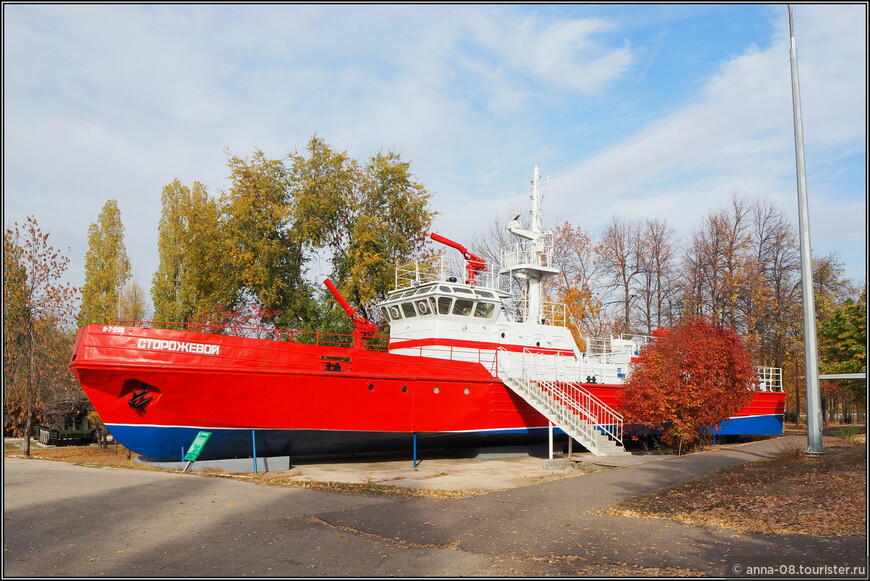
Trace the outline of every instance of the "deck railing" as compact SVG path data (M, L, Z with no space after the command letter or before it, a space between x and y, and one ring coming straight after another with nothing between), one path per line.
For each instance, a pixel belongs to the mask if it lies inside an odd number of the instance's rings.
M541 319L538 323L564 327L568 321L566 304L562 303L543 301L539 306L539 314ZM530 320L529 313L529 300L523 300L507 307L508 311L515 321L520 322L526 322Z
M433 282L464 283L468 277L465 259L450 256L440 255L427 259L419 260L398 267L395 271L394 289L399 289L411 287ZM506 291L510 291L510 280L506 275L501 275L488 264L483 270L477 272L475 276L475 283L477 287Z
M757 366L756 369L759 382L758 389L760 391L771 391L780 392L783 390L782 383L782 372L781 368Z
M114 320L113 325L176 330L254 339L258 339L333 347L350 348L354 343L354 336L350 334L328 333L324 332L293 330L265 327L208 323L174 322L142 320ZM387 351L390 337L378 336L365 337L363 343L365 349L375 351Z
M446 345L414 345L414 340L392 340L389 347L390 352L405 355L443 359L454 361L462 361L478 363L484 367L494 377L498 376L497 366L498 360L496 351L477 348L461 347ZM403 343L412 343L408 346L404 346Z

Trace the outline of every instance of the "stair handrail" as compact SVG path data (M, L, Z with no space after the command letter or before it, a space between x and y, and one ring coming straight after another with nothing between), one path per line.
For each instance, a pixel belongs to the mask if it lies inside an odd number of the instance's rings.
M597 428L611 437L621 445L624 423L624 417L605 403L583 386L564 382L536 381L540 385L551 390L558 395L564 395L564 401L580 416L584 416Z
M511 374L508 370L513 370L513 366L506 366L500 362L504 356L510 357L516 354L499 346L496 359L499 376L512 387L523 391L523 397L537 404L532 407L545 409L550 415L559 419L558 423L564 431L566 427L583 435L587 441L584 445L598 446L596 432L609 436L620 445L622 444L623 424L623 416L614 410L577 382L558 380L560 370L558 366L552 367L557 377L556 381L532 378L530 371L537 371L538 354L526 349L522 354L519 375ZM564 413L563 405L571 409L574 413ZM530 355L535 366L527 364ZM569 386L574 393L567 391L562 386ZM550 395L545 394L547 389L551 391Z

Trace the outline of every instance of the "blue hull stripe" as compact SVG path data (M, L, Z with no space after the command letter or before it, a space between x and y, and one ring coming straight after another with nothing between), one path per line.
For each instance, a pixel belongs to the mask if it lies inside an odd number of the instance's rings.
M413 433L311 430L290 430L175 427L136 425L108 425L109 431L122 445L148 459L164 461L180 461L200 430L213 433L198 457L203 460L253 457L256 441L256 456L296 456L320 454L348 454L352 452L382 452L412 449ZM546 438L547 428L520 428L495 431L417 433L418 446L422 448L442 448L481 445L505 445L528 442L532 439Z
M721 424L714 434L721 435L780 435L784 433L784 415L780 414L768 415L737 417L727 420Z
M296 456L318 454L345 454L353 452L408 450L413 446L413 433L311 430L295 430L191 427L144 425L108 425L109 431L122 445L146 458L164 461L180 461L200 430L213 433L200 454L200 459L248 458L254 455L261 456ZM527 442L547 435L548 427L536 427L456 432L418 433L418 445L422 448L433 448L487 444L498 445ZM714 433L718 435L778 435L783 433L784 415L765 415L733 418L722 423ZM560 435L565 433L555 426L553 432Z

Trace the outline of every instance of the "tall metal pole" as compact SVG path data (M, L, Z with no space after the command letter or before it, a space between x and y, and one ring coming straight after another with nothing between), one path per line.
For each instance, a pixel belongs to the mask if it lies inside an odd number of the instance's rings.
M805 453L809 455L825 454L822 438L822 422L819 385L812 263L806 179L797 57L793 12L794 6L790 4L788 8L790 35L790 53L794 122L798 196L801 269L805 355L805 368L807 399L807 437L808 443Z

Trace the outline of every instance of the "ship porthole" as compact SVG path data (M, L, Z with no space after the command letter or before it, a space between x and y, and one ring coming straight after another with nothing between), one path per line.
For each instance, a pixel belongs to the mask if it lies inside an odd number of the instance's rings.
M505 338L506 335L503 331L501 334L501 338Z
M536 346L539 347L540 347L540 342L536 342Z
M408 387L403 385L401 389L402 393L407 393L408 389Z
M370 384L372 383L368 384L368 389L369 391L373 391L374 389L374 384Z
M465 388L463 393L466 395L468 395L470 392L469 388Z
M436 386L435 388L434 386L433 392L436 394L440 393L440 388Z

